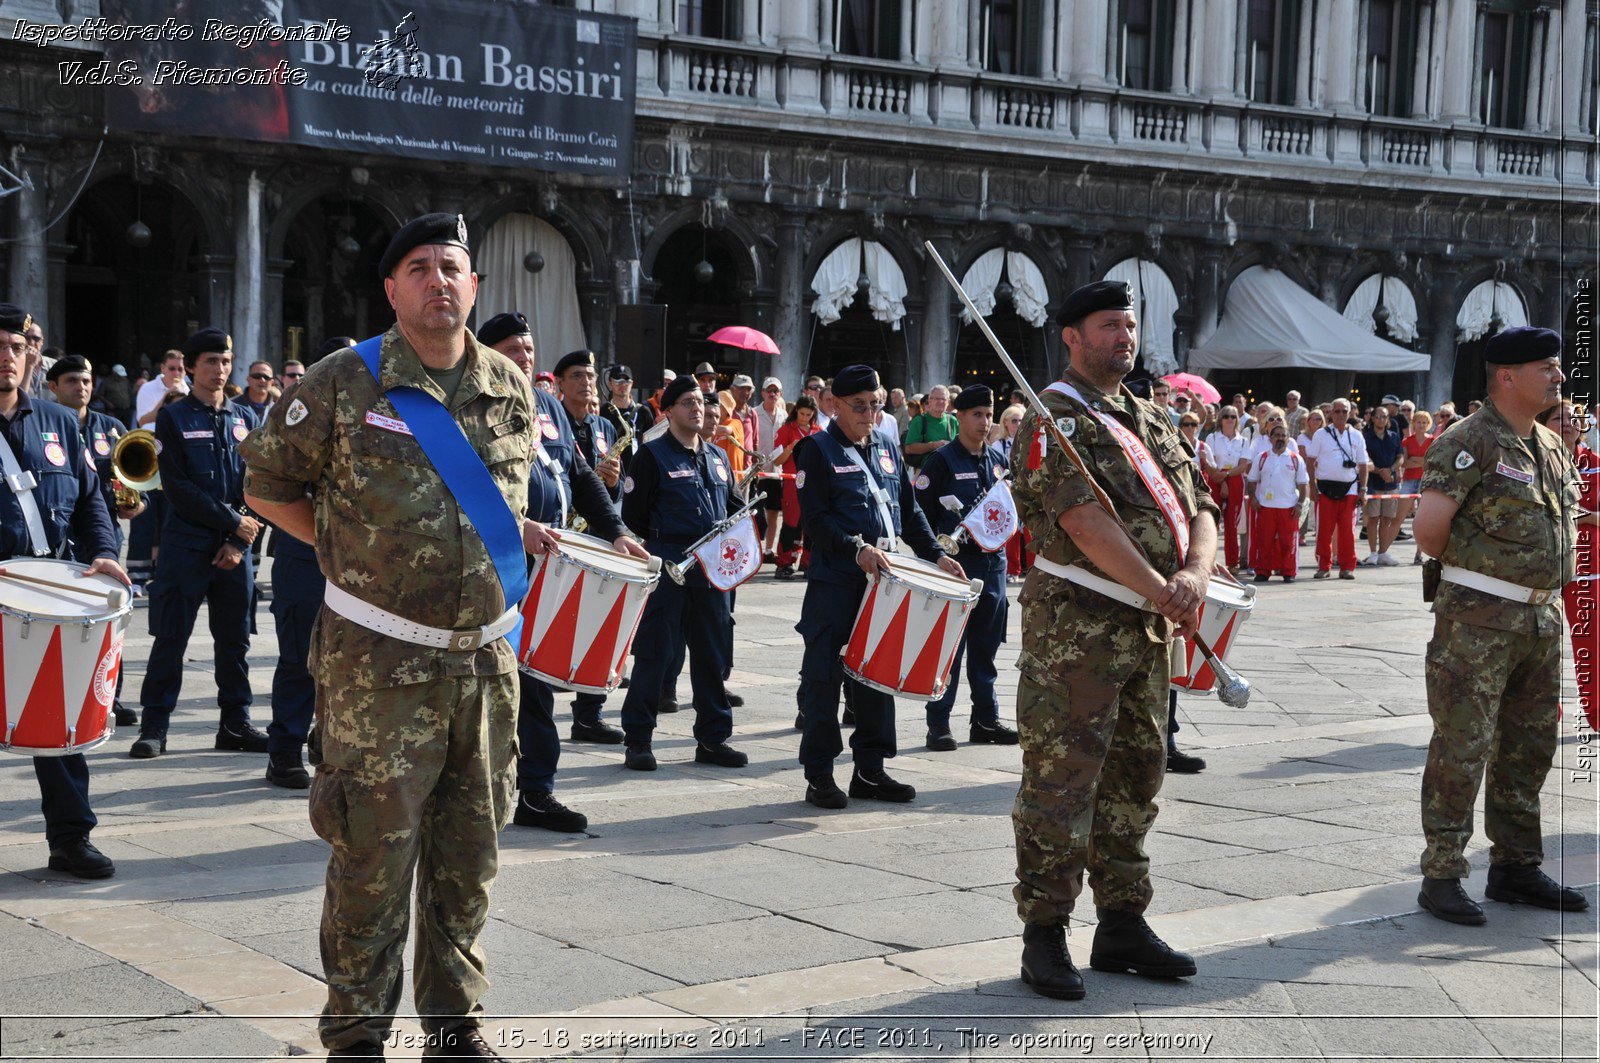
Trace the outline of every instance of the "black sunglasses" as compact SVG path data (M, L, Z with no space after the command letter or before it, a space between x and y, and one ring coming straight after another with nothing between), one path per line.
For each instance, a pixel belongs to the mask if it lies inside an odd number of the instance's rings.
M272 375L269 374L253 373L249 375L249 379L254 380L264 380L269 381L273 379Z

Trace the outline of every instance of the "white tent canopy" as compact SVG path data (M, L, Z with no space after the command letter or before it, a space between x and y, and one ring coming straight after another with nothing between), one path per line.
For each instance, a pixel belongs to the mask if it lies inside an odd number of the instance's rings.
M1412 293L1401 278L1382 274L1373 274L1365 279L1352 294L1344 310L1344 317L1368 332L1376 332L1376 326L1373 315L1379 302L1380 282L1383 304L1389 315L1385 327L1391 336L1403 342L1410 342L1417 337L1417 307Z
M1174 319L1178 304L1175 288L1165 272L1157 263L1130 257L1113 266L1105 275L1106 280L1123 281L1133 286L1138 319L1140 351L1146 369L1157 374L1177 372L1178 366L1174 346Z
M1290 367L1365 372L1428 371L1431 358L1378 338L1353 324L1281 272L1256 265L1239 274L1228 291L1226 312L1212 338L1190 352L1188 369L1257 369Z

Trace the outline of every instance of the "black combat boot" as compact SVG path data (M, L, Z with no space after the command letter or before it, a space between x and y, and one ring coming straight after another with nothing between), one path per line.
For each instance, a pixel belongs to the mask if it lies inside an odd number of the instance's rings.
M113 861L102 853L86 838L80 838L51 849L47 866L52 870L62 871L81 879L102 879L112 877L115 871Z
M1549 877L1536 865L1518 866L1491 866L1488 873L1485 894L1489 899L1512 904L1521 903L1559 911L1586 911L1589 906L1587 899L1576 890L1562 886Z
M1174 738L1169 734L1167 741L1166 770L1170 773L1192 774L1202 772L1206 766L1206 761L1200 757L1183 753L1177 746Z
M266 781L276 786L289 789L308 789L310 785L310 777L302 762L300 750L296 749L289 752L269 753L269 759L265 774Z
M622 744L624 740L624 732L597 719L593 721L574 721L571 728L571 739L576 742L587 742L597 744L613 745Z
M983 722L974 719L970 724L969 739L974 744L1016 745L1020 741L1018 732L997 720L990 722Z
M630 742L626 744L624 765L627 769L637 771L655 771L657 767L657 762L650 742Z
M848 797L836 784L831 774L808 779L805 801L816 807L827 809L841 809L848 806Z
M268 749L268 738L267 734L246 720L222 721L216 734L214 748L219 751L229 751L253 753L266 753Z
M423 1058L476 1059L492 1059L503 1058L496 1053L484 1037L480 1028L474 1024L460 1026L430 1036L422 1054Z
M1196 974L1197 966L1193 957L1171 948L1151 929L1141 913L1096 908L1098 921L1091 952L1090 966L1097 970L1165 978L1187 977Z
M520 793L512 821L519 826L543 829L563 833L578 833L586 830L588 823L586 816L569 808L557 800L549 790L525 790Z
M898 803L911 802L916 795L915 787L899 782L891 777L880 767L873 769L863 769L858 767L853 774L849 787L849 796L859 798Z
M748 755L733 748L725 742L707 743L697 743L694 759L696 763L733 768L748 766Z
M1460 878L1439 878L1425 877L1417 900L1421 908L1441 919L1463 925L1484 925L1487 920L1482 908L1463 890Z
M1084 982L1080 972L1073 964L1066 946L1064 928L1058 924L1031 924L1024 925L1021 967L1021 979L1038 994L1062 1000L1076 1000L1085 998Z

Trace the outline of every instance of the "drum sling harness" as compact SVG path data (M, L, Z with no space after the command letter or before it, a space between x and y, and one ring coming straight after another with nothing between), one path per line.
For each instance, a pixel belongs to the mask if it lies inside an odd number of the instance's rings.
M23 471L8 441L0 438L0 469L4 474L6 484L16 497L24 518L32 551L35 556L49 556L48 541L38 505L33 493L38 481L32 472Z

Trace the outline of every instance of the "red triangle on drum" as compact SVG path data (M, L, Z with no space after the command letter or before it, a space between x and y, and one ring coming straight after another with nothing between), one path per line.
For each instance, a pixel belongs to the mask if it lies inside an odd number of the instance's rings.
M59 627L52 632L29 695L11 739L13 744L40 750L61 749L66 745L66 725L63 693L61 631Z
M599 630L590 644L589 648L572 681L586 686L603 687L609 683L616 656L617 640L620 633L622 617L628 603L626 593L621 593L617 598Z
M844 654L847 662L859 661L864 663L867 655L867 642L871 630L874 606L877 598L876 587L872 587L867 591Z
M932 693L940 676L944 652L944 634L949 612L949 605L941 608L936 622L915 662L897 687L901 690Z
M535 633L534 629L536 617L524 611L520 634L520 644L517 650L517 661L523 661L527 656ZM540 599L540 592L549 566L547 562L537 566L537 572L532 586L524 599L524 610L530 602L536 607Z
M905 650L905 636L912 595L907 594L872 651L872 656L864 662L863 676L892 689L897 689L901 680L900 667Z
M105 633L95 669L83 698L76 723L75 742L80 745L95 740L105 731L107 717L115 696L117 674L120 669L120 640L114 640L116 623L105 624Z
M537 672L552 676L566 676L570 670L586 574L580 570L571 590L558 608L550 624L526 663Z

